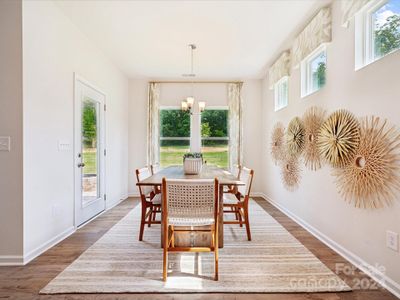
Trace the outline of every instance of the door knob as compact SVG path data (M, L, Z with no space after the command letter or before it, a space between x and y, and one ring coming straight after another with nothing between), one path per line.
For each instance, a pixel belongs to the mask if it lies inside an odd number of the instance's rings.
M84 167L86 165L84 163L80 163L76 166L80 167Z

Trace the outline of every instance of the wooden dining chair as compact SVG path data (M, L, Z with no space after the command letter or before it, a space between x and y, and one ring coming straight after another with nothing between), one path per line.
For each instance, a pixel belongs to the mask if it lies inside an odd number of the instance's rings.
M170 180L163 178L162 183L162 203L163 211L162 215L163 229L163 280L167 281L168 252L214 252L215 280L218 280L218 190L219 186L217 178L213 180L207 179L186 180L172 179ZM178 234L184 232L197 232L195 231L207 232L211 232L211 243L209 247L175 247L174 240L174 234ZM190 227L189 230L184 228Z
M160 224L162 221L156 221L156 214L161 212L161 194L157 192L153 186L145 186L139 185L139 189L141 202L141 220L139 236L139 241L142 241L144 232L144 228L147 223L150 228L151 224ZM137 183L151 176L152 175L150 170L148 167L144 167L136 170Z
M154 163L156 164L152 164L150 170L151 168L151 174L153 175L159 172L161 168L159 163Z
M230 171L238 180L240 176L241 167L240 165L233 165ZM224 186L224 193L231 193L236 194L238 192L237 187L238 186Z
M150 166L151 174L153 175L159 172L161 168L159 163L155 163ZM161 193L161 191L160 186L156 186L155 188L155 192L157 193ZM153 215L153 218L155 218L155 215Z
M224 224L238 224L242 227L244 223L246 227L247 236L249 241L251 241L251 234L249 220L249 209L248 211L249 204L250 194L254 172L252 169L247 168L243 167L240 172L239 180L246 184L238 187L237 186L238 192L237 194L229 193L224 193L223 196L223 211L224 215L234 213L236 217L236 220L224 220Z

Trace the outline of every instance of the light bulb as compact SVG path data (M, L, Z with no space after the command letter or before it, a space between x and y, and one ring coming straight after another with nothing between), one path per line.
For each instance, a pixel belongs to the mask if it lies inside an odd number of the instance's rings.
M186 101L182 101L181 106L181 107L183 111L187 111L188 109L188 103Z
M199 107L199 111L202 112L205 110L206 103L204 102L200 102L198 103Z
M193 108L192 107L194 103L194 97L187 97L186 100L187 104L189 108Z

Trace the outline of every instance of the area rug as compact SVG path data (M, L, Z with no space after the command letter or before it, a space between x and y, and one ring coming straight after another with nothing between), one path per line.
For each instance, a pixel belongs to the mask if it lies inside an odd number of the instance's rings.
M160 246L160 226L145 227L144 241L138 242L138 233L140 218L140 206L136 207L114 226L102 237L39 292L42 294L79 293L239 293L328 292L351 291L350 287L338 277L253 200L250 202L250 218L252 241L247 241L245 228L237 225L224 225L224 246L219 253L219 281L214 281L213 253L169 253L170 272L166 284L162 280L162 250Z

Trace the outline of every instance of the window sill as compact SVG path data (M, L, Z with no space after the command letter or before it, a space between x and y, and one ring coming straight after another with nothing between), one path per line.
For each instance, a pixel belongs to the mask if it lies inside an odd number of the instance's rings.
M301 95L301 99L303 99L307 98L307 97L312 95L318 92L324 88L324 86L318 89L308 93L304 95Z
M288 106L283 106L285 107L282 107L275 109L275 113L276 112L280 111L286 108Z
M392 55L393 54L398 52L399 50L400 52L400 48L397 49L392 51L383 56L370 61L362 65L357 66L357 64L355 67L355 71L358 71L363 69L368 66L373 64L387 57Z

